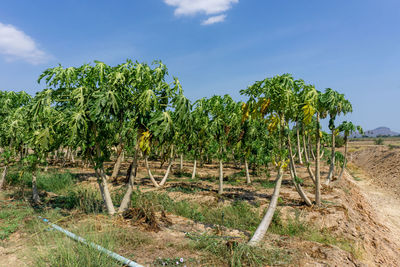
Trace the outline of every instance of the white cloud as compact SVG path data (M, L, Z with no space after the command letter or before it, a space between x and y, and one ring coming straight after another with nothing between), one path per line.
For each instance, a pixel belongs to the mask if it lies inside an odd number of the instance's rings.
M167 4L176 7L175 11L175 15L193 15L199 13L204 13L210 15L221 13L226 11L231 8L231 5L240 1L238 0L163 0Z
M7 60L11 61L17 59L21 59L35 65L46 62L50 59L50 56L38 47L34 40L29 36L24 33L24 32L9 24L8 25L0 23L0 54L3 54Z
M202 25L210 25L215 23L222 22L225 20L226 16L225 14L223 14L219 15L210 17L202 22Z

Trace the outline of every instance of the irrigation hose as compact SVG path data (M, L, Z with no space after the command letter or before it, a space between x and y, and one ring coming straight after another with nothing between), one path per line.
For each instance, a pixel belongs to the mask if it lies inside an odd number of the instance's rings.
M105 248L92 242L87 241L83 238L74 234L73 233L66 230L57 225L52 223L47 219L44 218L40 216L37 217L47 224L48 224L53 228L63 233L69 237L77 241L89 246L102 252L116 260L127 266L134 267L143 267L143 266L136 263L136 262L132 261Z

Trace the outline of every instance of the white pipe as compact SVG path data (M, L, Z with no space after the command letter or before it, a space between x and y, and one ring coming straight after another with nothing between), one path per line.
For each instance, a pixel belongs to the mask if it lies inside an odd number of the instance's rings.
M86 241L85 239L70 232L50 222L49 221L49 220L44 218L40 216L37 216L41 219L46 223L47 223L53 228L63 233L73 239L84 244L96 249L106 254L111 257L127 266L134 267L144 267L128 259L102 247L100 245L94 244L96 243Z

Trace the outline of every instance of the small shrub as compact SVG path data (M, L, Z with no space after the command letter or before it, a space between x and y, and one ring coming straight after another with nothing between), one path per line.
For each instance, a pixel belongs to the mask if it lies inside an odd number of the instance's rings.
M379 138L374 140L375 145L383 145L384 143L384 142L383 138Z

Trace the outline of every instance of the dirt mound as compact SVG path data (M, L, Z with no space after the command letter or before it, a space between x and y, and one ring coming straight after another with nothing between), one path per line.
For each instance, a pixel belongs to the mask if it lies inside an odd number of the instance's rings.
M392 192L396 197L396 198L400 199L400 148L392 148L384 146L369 146L364 149L358 150L352 153L350 158L352 163L366 172L372 177L373 177L372 182L377 185L385 189L388 189L388 192Z

